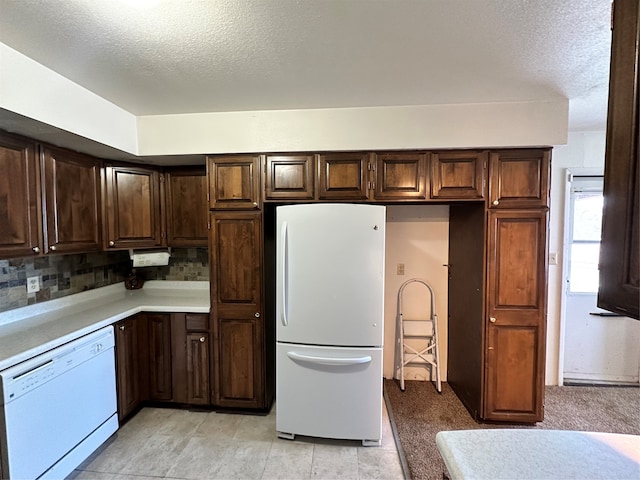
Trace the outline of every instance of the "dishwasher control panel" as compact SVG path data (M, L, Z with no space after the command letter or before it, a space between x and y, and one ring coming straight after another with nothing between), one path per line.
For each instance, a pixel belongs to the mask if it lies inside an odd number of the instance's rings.
M115 342L112 326L108 326L30 359L0 372L0 385L1 391L0 404L5 405L44 384L54 378L96 356L108 352L112 355Z

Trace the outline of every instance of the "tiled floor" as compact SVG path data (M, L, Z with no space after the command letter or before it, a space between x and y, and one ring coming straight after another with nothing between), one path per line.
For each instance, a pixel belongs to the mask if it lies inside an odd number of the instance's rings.
M138 480L164 478L193 479L404 479L386 409L383 418L383 438L381 447L362 447L361 442L332 440L297 437L295 441L278 439L275 432L275 406L268 416L241 415L210 412L195 412L173 409L145 408L121 428L113 438L79 467L70 477L77 480Z

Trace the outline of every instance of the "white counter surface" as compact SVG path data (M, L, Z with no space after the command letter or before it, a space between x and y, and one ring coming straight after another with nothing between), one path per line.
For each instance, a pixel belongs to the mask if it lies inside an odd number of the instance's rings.
M137 313L142 312L163 312L208 313L210 309L209 282L197 281L147 281L141 290L126 290L123 283L113 285L37 304L0 313L0 371L37 355Z

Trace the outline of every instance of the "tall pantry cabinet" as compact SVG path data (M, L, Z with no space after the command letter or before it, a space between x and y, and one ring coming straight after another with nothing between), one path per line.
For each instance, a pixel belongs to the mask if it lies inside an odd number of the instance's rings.
M547 259L547 238L550 153L547 149L497 151L491 154L489 169L490 181L487 208L453 205L450 210L449 351L448 382L474 417L490 421L534 422L543 420ZM477 242L484 236L485 242Z
M214 343L212 360L213 377L212 398L215 405L222 407L256 410L270 408L273 396L271 382L267 382L267 373L274 369L266 366L269 343L265 338L267 331L265 321L263 267L263 213L260 207L260 156L224 156L207 158L209 186L210 226L211 312L213 324Z

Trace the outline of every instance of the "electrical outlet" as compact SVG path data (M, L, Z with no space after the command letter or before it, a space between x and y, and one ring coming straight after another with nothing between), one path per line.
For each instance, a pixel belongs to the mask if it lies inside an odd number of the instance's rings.
M31 277L27 278L27 293L34 293L40 291L40 285L39 278L40 277L36 276L35 277Z
M401 263L400 263L398 264L397 265L397 275L404 275L405 273L405 265Z

